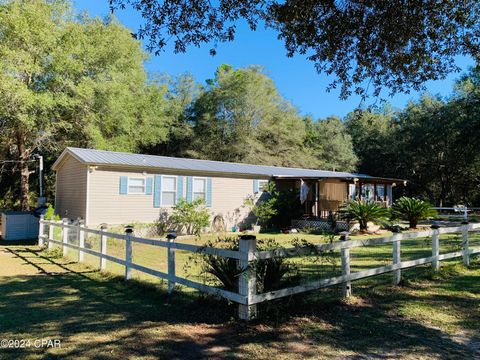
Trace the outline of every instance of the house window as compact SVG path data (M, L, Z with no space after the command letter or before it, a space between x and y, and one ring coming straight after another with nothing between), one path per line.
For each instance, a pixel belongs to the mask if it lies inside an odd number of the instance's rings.
M374 188L373 184L362 184L362 199L366 200L370 200L369 201L374 199Z
M376 187L376 192L377 190L376 196L376 200L378 201L382 201L384 200L385 192L385 186L383 185L377 184Z
M143 178L129 178L128 181L128 193L131 194L145 194L146 187L145 186L145 179Z
M266 188L269 181L267 180L258 180L258 187L260 192L266 191Z
M175 205L176 201L176 193L177 181L176 177L172 176L163 176L162 179L162 205L167 206L171 206Z
M206 199L206 179L204 178L193 178L193 200L200 198L204 200Z

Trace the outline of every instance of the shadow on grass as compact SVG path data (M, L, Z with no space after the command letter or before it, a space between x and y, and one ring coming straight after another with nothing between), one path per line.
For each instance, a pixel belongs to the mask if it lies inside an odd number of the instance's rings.
M304 357L342 357L346 353L358 359L393 357L434 357L442 359L464 359L476 356L472 349L451 339L441 331L427 327L418 322L393 315L391 310L400 298L388 293L366 297L357 303L345 303L338 300L335 289L315 293L309 296L299 296L279 302L273 302L261 308L263 314L271 315L269 319L259 320L248 325L232 320L233 308L224 302L181 291L168 297L163 287L133 281L125 282L119 277L106 274L58 259L47 257L36 248L6 247L7 251L33 266L42 268L45 263L58 266L59 271L51 272L44 270L41 275L0 278L0 332L4 338L59 338L62 342L62 349L11 349L3 353L18 358L87 358L110 359L139 357L192 359L210 357L229 357L235 354L259 358L277 357L289 355L293 358ZM479 278L461 280L470 292L476 290L467 287L478 283ZM401 301L417 300L415 296L402 293ZM434 301L424 296L425 301Z
M37 245L38 243L38 239L18 240L13 241L8 241L1 239L0 240L0 245L1 247L8 246L16 247L17 246L30 246Z

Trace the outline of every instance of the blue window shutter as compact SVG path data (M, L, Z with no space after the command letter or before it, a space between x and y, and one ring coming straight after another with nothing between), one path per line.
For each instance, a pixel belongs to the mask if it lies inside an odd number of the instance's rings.
M189 176L187 178L187 188L186 201L190 203L193 201L193 177Z
M177 202L181 200L183 197L183 176L178 176L177 179L177 192L176 196Z
M258 193L259 191L259 181L257 180L253 180L253 191L254 193Z
M207 185L206 194L206 205L207 207L211 207L212 205L212 180L209 176L209 178L207 178L207 182L206 187Z
M152 195L152 179L151 177L147 177L146 180L146 195Z
M126 176L120 176L119 191L120 194L127 194L128 192L128 177Z
M155 175L154 180L154 188L153 205L155 208L159 208L161 204L161 194L162 180L161 175Z

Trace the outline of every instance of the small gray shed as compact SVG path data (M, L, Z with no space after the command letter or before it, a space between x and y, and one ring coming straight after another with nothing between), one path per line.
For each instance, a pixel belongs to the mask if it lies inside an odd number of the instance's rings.
M38 236L39 223L39 219L33 215L33 212L21 211L6 211L1 214L1 235L3 240L16 240L33 239Z

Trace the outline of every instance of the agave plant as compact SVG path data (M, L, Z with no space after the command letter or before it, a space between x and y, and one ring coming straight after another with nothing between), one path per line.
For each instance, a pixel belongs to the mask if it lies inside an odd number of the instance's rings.
M341 210L342 217L347 218L351 220L355 220L359 222L360 231L368 231L368 222L375 222L380 221L386 219L389 215L389 211L385 208L381 206L374 202L366 200L359 200L353 201L353 200L346 203L342 206Z
M416 228L419 220L424 219L430 217L436 216L437 212L433 208L431 204L425 201L415 198L401 197L392 205L391 212L392 217L399 219L408 220L410 228Z
M285 258L278 257L267 259L259 259L253 262L252 266L256 274L258 291L262 292L266 292L279 289L282 281L287 276L296 273L297 267ZM221 283L224 289L234 292L238 292L238 278L243 275L245 269L239 269L237 259L226 258L207 254L202 256L202 272L212 276ZM207 246L219 247L231 250L238 250L239 246L239 240L234 238L227 238L223 239L219 238L216 240L207 242ZM268 250L278 248L281 246L271 238L266 240L258 240L257 245L257 250Z

